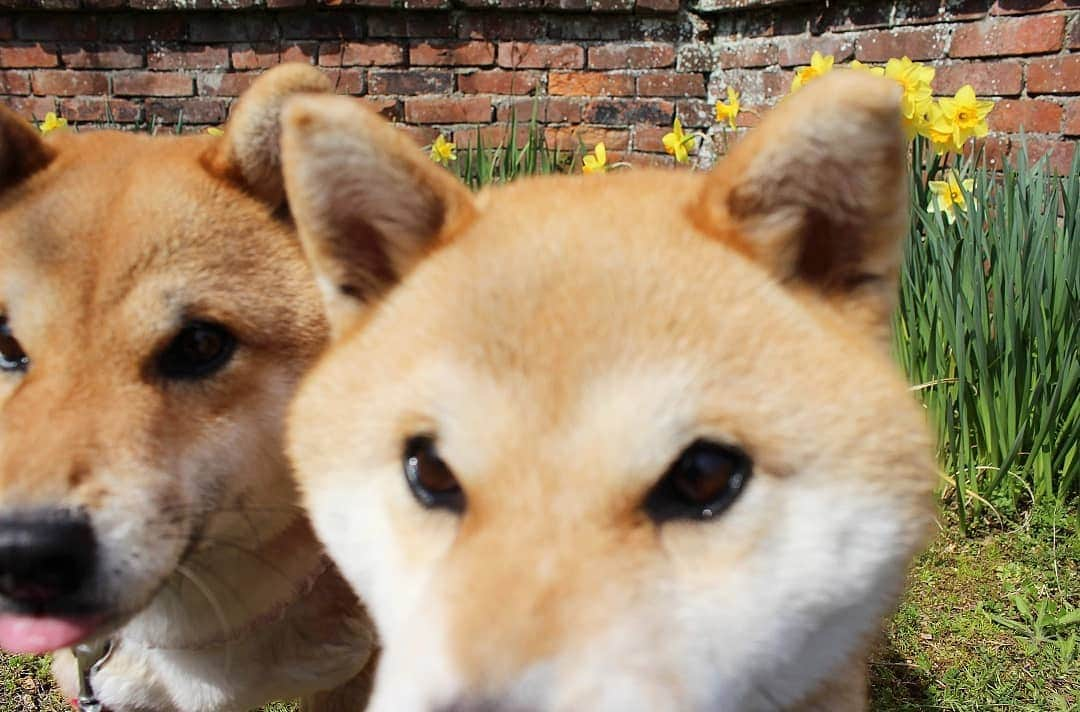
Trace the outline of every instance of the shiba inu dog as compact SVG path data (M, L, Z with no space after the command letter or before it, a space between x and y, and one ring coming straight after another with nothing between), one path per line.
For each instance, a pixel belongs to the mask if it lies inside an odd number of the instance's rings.
M860 710L866 708L865 653L904 583L905 567L928 533L935 468L923 418L889 356L887 335L908 211L904 147L896 89L889 81L837 70L785 100L709 174L637 169L614 175L527 180L473 196L375 116L344 98L296 97L286 104L282 143L287 195L327 304L334 344L300 387L290 418L289 447L316 532L371 611L384 646L370 708L375 712Z
M223 136L155 137L114 132L54 133L43 140L36 129L7 111L0 111L0 509L0 649L37 653L108 639L112 649L90 677L91 692L111 712L176 710L186 712L246 709L276 698L306 696L313 707L358 709L374 635L363 608L326 558L298 506L283 443L284 413L298 379L325 345L328 328L323 306L284 205L278 142L281 103L292 93L328 91L328 80L311 67L293 65L270 71L256 83L234 112ZM69 698L77 694L76 663L62 651L53 670Z

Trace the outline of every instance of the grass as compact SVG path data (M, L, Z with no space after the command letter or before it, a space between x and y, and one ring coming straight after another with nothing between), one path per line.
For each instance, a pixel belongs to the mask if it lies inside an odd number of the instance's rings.
M1047 712L1080 709L1080 542L1076 529L1070 527L1076 513L1058 508L1034 510L1021 525L963 537L953 519L913 568L907 593L888 630L886 640L873 652L871 670L874 711L903 712L918 710L974 711L997 709L1014 711ZM1043 610L1043 620L1036 626L1039 608Z

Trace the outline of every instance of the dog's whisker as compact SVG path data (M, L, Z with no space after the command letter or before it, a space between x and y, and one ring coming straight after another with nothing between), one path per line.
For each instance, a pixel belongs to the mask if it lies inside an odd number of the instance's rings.
M205 597L218 619L224 640L228 640L231 632L224 610L214 595L211 588L185 564L179 564L176 569L177 573L192 583L201 594ZM231 668L231 646L227 645L225 649L225 661L226 675Z

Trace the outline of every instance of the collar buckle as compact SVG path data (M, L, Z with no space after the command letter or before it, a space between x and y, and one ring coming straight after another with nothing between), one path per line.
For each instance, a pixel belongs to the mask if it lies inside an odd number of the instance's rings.
M78 691L77 706L78 712L104 712L104 706L97 698L92 685L91 676L99 670L107 661L114 648L113 642L110 638L92 643L82 643L72 647L72 652L76 660L76 665L78 681Z

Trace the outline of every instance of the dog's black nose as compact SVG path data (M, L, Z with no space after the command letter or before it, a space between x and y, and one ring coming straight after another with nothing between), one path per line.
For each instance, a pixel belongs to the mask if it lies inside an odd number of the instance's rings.
M75 592L89 577L93 569L96 552L96 541L88 518L82 514L65 510L39 510L0 515L0 595L23 605L41 605Z

